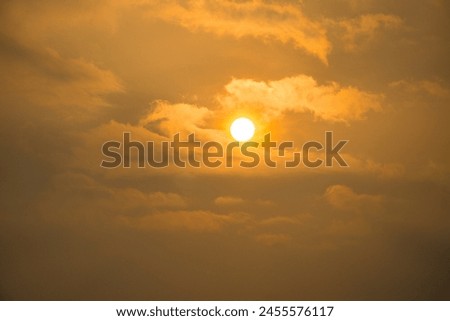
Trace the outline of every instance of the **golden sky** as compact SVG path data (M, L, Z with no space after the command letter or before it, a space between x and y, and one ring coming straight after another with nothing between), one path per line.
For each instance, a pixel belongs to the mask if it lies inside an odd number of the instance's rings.
M390 1L386 0L208 1L107 0L103 1L2 1L0 5L1 192L0 233L0 299L238 300L371 300L450 299L450 151L450 69L450 4L443 0ZM130 132L135 140L162 142L176 133L195 133L200 140L230 141L228 126L239 115L254 119L258 137L269 131L278 141L291 140L298 146L309 140L323 140L325 131L332 131L336 139L349 140L344 152L349 168L206 169L100 168L102 144Z

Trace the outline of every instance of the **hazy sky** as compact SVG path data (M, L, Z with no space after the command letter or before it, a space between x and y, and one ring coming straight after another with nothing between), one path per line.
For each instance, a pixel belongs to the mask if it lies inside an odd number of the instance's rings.
M448 124L450 117L450 4L444 0L400 1L375 0L231 1L155 1L149 0L65 1L47 0L38 2L5 0L0 3L1 158L0 175L0 299L239 300L366 300L450 299L450 131ZM244 115L254 119L258 137L270 131L277 140L292 140L298 146L309 140L323 140L325 131L333 131L335 138L349 140L344 152L349 168L303 168L205 169L101 168L101 146L106 140L121 139L123 132L131 132L134 140L162 142L175 133L195 133L200 140L232 141L227 129L234 118Z

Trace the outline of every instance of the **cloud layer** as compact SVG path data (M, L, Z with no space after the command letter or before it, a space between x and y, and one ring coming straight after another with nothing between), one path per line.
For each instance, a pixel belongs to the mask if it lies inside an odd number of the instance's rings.
M80 1L71 3L51 0L40 3L9 1L1 3L0 69L1 170L0 191L0 298L24 300L222 300L444 300L449 298L448 260L450 161L448 46L448 4L425 1L401 2L383 1L172 1ZM289 156L307 141L323 141L325 131L332 131L336 140L349 140L344 157L351 166L313 169L259 168L249 169L137 168L135 155L132 168L101 169L101 145L108 140L121 140L126 131L137 141L161 143L173 135L194 133L201 142L212 140L225 144L232 141L228 128L232 120L240 115L252 118L257 126L256 140L269 131L278 140L292 140L297 148L287 151Z

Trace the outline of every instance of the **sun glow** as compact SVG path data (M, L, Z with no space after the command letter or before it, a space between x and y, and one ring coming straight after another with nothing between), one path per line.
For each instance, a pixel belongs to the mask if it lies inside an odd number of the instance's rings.
M240 117L233 121L233 122L230 127L230 131L232 136L236 141L243 142L250 140L253 136L255 132L255 127L253 123L250 119L244 117Z

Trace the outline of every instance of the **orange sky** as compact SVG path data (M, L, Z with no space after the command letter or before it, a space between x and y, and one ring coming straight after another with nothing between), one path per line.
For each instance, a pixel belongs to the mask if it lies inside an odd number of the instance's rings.
M372 0L234 1L186 1L118 0L70 2L50 0L37 2L5 0L0 5L1 126L0 299L201 300L334 300L449 299L450 201L449 105L450 5L443 0L403 1ZM309 140L323 141L325 131L332 131L337 139L349 140L344 152L349 168L245 169L139 168L108 170L100 167L102 144L130 132L135 140L162 142L176 133L195 133L201 141L214 140L225 143L231 140L228 129L232 119L243 115L255 120L258 138L270 130L277 141L290 140L298 146Z

